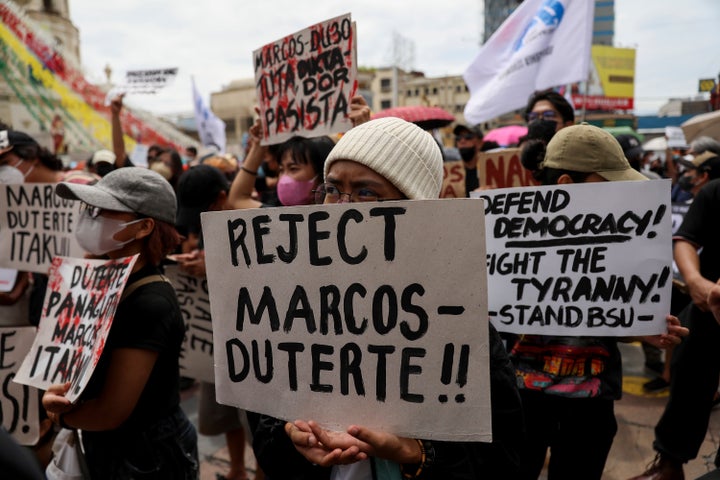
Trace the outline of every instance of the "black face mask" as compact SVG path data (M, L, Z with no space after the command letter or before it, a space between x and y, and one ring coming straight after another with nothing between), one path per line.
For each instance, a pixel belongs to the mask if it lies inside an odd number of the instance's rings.
M683 175L678 180L678 185L681 190L689 192L695 187L694 182L693 184L694 177Z
M474 147L466 147L462 148L459 148L459 153L463 161L467 162L472 160L475 156L476 152L476 148Z
M114 166L112 164L105 162L100 162L95 165L95 169L97 174L101 177L103 177L109 173L114 170Z
M533 121L528 124L528 130L527 139L535 139L542 140L547 144L556 132L558 122L550 120L539 119Z

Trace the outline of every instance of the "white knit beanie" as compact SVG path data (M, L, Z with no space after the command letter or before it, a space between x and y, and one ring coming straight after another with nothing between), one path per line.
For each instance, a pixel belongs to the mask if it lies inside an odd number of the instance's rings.
M351 129L339 140L326 159L324 166L324 176L326 177L333 162L340 160L351 160L366 166L383 176L393 184L409 199L435 199L439 197L443 178L442 156L438 145L431 135L414 124L395 117L386 117L367 122Z

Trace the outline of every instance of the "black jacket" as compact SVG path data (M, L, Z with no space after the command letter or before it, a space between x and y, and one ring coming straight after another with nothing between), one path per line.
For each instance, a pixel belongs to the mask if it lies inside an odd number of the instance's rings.
M520 464L520 448L524 438L524 425L521 405L513 368L501 339L494 327L490 324L490 373L493 443L432 441L436 455L434 465L423 472L421 479L445 480L496 479L507 480L516 478ZM284 430L284 421L267 416L248 412L250 426L253 431L253 447L256 458L263 471L273 480L329 480L331 469L310 464L294 447Z

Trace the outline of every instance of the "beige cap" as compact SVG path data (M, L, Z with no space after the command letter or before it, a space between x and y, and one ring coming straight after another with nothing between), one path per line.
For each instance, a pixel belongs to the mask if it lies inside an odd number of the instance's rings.
M620 145L613 135L598 127L585 123L571 126L562 129L556 133L548 144L542 167L586 173L596 173L607 180L612 181L625 181L648 180L645 176L632 168L626 158Z

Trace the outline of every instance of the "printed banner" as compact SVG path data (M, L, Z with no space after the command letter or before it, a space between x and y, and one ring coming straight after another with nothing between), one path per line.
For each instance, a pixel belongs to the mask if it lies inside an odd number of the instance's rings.
M567 336L626 336L658 334L666 330L666 316L670 310L671 268L671 222L668 180L642 182L609 182L488 190L476 195L485 201L490 319L498 330L516 333Z
M55 194L55 184L27 183L14 185L0 185L0 266L19 270L46 274L54 256L83 257L85 252L75 240L74 229L77 221L80 202L64 199Z
M36 388L12 382L23 359L30 350L36 331L36 327L0 327L0 375L3 387L0 396L0 414L2 427L6 429L19 444L26 445L34 445L39 439L39 425L40 393Z
M533 177L531 171L523 167L520 160L520 148L511 148L487 152L480 152L478 155L478 161L477 168L481 186L489 188L503 188L525 186L538 185L538 183Z
M121 295L138 255L115 260L94 260L60 257L55 257L52 263L38 333L15 378L16 382L46 390L50 385L71 382L71 386L66 396L72 403L78 398L89 381L103 351Z
M491 435L488 362L487 283L484 261L483 203L468 199L451 199L238 210L202 213L202 219L214 333L217 401L288 420L313 418L332 430L344 430L353 423L405 436L443 440L490 441Z
M214 384L213 343L213 336L208 288L206 279L183 273L177 265L166 265L165 274L170 280L174 287L177 294L186 330L180 357L180 368L183 376Z
M280 143L298 135L309 137L333 134L349 130L353 126L348 116L350 100L357 90L356 37L350 13L314 25L269 44L253 52L253 61L257 94L264 136L261 142L265 145Z

